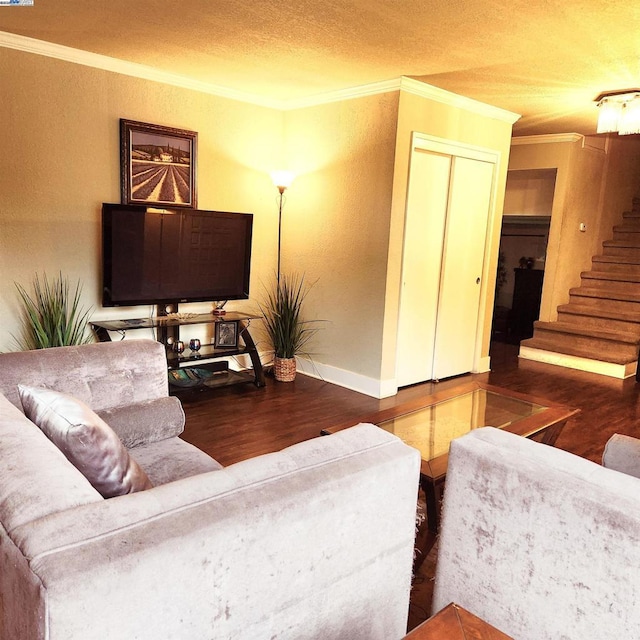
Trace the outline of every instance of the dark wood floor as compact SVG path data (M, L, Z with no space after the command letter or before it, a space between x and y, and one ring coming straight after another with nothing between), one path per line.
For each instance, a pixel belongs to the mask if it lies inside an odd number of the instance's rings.
M401 390L395 397L379 400L311 378L299 375L294 383L277 383L268 377L266 387L260 389L250 385L236 385L182 397L187 418L184 438L226 465L318 436L322 428L351 420L364 421L378 411L460 382L460 378L414 386ZM614 433L623 433L640 437L640 387L633 378L622 381L606 377L518 359L516 346L497 343L492 348L492 372L483 374L463 376L462 379L477 379L514 390L553 400L581 410L581 415L570 420L557 442L556 446L599 463L606 440Z
M272 451L318 436L322 428L350 421L364 421L378 411L459 383L460 378L434 383L426 383L401 390L395 397L379 400L308 377L298 376L294 383L278 383L268 377L266 387L259 389L249 384L217 389L182 398L187 419L183 438L210 454L225 466L241 460ZM581 414L569 420L555 446L599 463L606 440L616 432L640 437L640 386L633 377L624 381L553 366L517 359L517 346L497 343L492 346L491 358L492 372L484 374L463 376L466 380L475 379L558 402L581 410ZM409 630L429 615L435 559L434 550L423 564L415 579L411 602Z

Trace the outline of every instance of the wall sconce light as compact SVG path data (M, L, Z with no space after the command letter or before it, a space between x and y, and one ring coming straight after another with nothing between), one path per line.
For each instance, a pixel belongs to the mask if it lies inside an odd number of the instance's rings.
M627 135L640 133L640 89L633 89L623 91L602 93L595 100L599 109L597 133L605 133L616 132L620 135Z
M277 265L277 291L279 296L280 290L281 260L281 241L282 219L282 213L284 201L284 193L290 186L293 181L294 177L292 172L284 170L279 170L271 173L272 180L279 192L279 207L278 230L278 242Z

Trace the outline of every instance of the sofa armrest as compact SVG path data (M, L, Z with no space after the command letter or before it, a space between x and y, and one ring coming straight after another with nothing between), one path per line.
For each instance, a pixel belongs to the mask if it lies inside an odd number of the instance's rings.
M103 498L90 484L80 471L68 462L63 454L43 433L37 426L26 418L22 412L0 395L0 494L0 527L9 533L31 521L38 520L54 512L74 510L77 506L91 502L104 502ZM0 595L0 618L2 616L1 593ZM5 570L5 565L1 565L0 573Z
M602 465L607 468L640 478L640 440L632 437L620 434L614 434L608 441L605 446L602 459Z
M127 449L178 436L184 431L185 417L181 402L175 396L168 396L121 407L117 407L97 412L100 417L115 431Z

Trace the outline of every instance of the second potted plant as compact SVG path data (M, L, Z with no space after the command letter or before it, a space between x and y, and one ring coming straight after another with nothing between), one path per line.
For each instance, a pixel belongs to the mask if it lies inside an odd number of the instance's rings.
M291 275L283 275L276 284L273 290L267 292L266 300L260 305L260 310L264 318L264 323L274 354L274 376L276 380L283 382L290 382L294 380L296 375L296 363L295 356L302 353L305 346L317 331L317 327L312 326L314 321L307 321L302 318L302 305L311 287L305 281L303 276Z

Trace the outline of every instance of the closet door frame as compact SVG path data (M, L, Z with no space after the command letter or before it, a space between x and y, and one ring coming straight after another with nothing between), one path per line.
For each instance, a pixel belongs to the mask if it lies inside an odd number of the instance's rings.
M489 163L494 165L484 246L484 257L480 287L481 287L477 315L475 342L473 361L473 372L489 371L489 357L483 358L482 353L482 346L484 326L484 314L489 296L493 294L488 285L495 282L495 278L490 276L489 266L491 262L488 252L492 239L491 231L495 226L498 180L501 164L501 152L496 150L437 137L418 132L412 132L412 138L410 162L408 169L409 177L407 189L407 203L405 213L405 237L403 241L402 275L400 296L398 328L404 325L401 318L404 275L404 271L407 266L407 257L405 253L407 220L410 213L409 209L411 202L411 167L414 154L423 151L454 157L460 157Z

